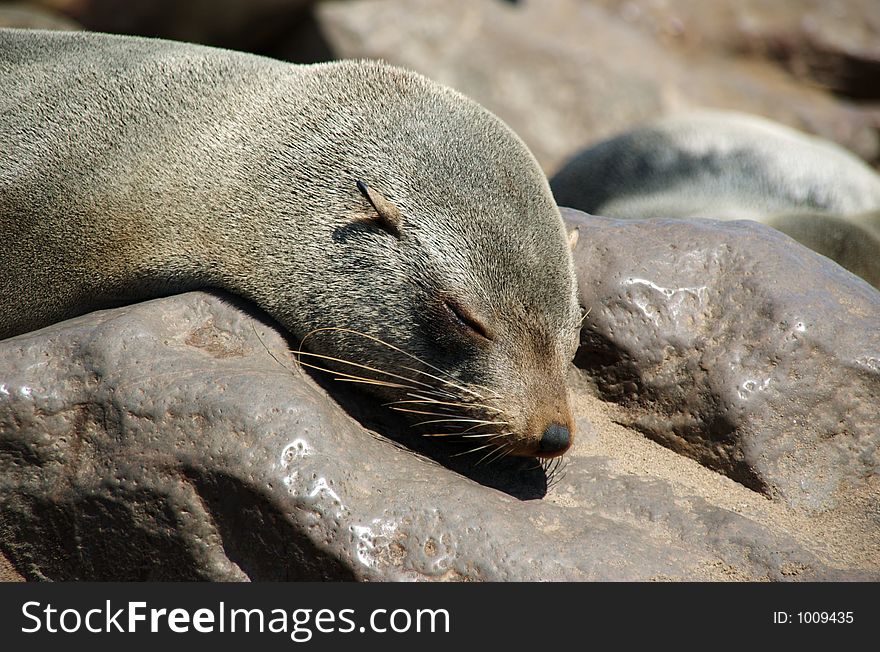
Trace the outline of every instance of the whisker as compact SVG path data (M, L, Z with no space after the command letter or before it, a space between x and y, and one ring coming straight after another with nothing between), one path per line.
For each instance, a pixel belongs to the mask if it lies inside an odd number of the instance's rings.
M326 327L315 329L304 336L300 343L300 352L307 338L321 331L331 331L346 332L369 339L385 346L415 360L421 364L436 371L442 375L453 377L449 373L425 361L414 355L378 338L365 333L346 328L338 327ZM414 369L409 370L423 374L450 385L460 390L479 397L481 396L477 393L470 389L432 375L420 370Z
M452 392L436 388L431 389L425 388L417 388L413 392L409 392L405 395L414 399L429 401L439 401L439 398L434 398L431 396L436 396L441 398L450 400L459 399L459 395ZM462 405L466 405L466 403L461 403Z
M497 439L500 437L498 433L494 433L472 434L468 435L460 433L457 433L463 438L482 438Z
M499 446L494 455L485 460L487 465L488 465L503 458L509 454L511 447L507 444Z
M592 305L582 316L579 323L579 327L583 325L583 323L592 310Z
M567 465L567 460L564 455L559 457L541 461L541 466L545 471L548 491L560 483L565 476L564 470Z
M500 411L493 407L488 405L473 403L451 402L438 401L427 398L423 400L401 400L383 404L387 406L411 403L427 403L465 408L480 408L500 413Z
M490 440L496 439L500 436L496 433L477 434L467 435L463 435L459 432L446 432L444 433L419 433L425 437L459 437L467 439L476 438L484 438Z
M377 380L336 371L308 363L300 361L299 364L311 368L328 373L341 376L333 379L344 382L353 382L399 388L402 389L416 389L403 384Z
M302 351L297 354L311 356L352 366L388 376L426 387L432 388L432 386L417 380L411 378L358 363L331 356L309 352ZM329 373L340 373L346 376L350 376L342 372L338 372L311 365L314 369L320 369ZM310 366L300 360L299 363L308 366ZM416 386L408 389L417 390ZM359 376L351 376L358 378L364 378Z
M500 446L496 446L493 451L492 449L478 461L474 466L478 466L483 463L489 464L497 458L499 451L503 451L506 445L502 445Z
M461 386L458 384L418 369L403 365L401 365L401 368L424 375L447 385L454 387L457 389L468 392L480 399L484 398L479 393Z
M510 424L508 422L494 421L483 421L485 422L470 427L462 431L462 434L469 432L475 429L484 425L497 425L502 426Z
M495 444L490 443L466 451L454 454L452 457L456 457L469 454L475 453L481 450L491 447L495 448Z
M457 399L458 395L452 392L436 388L434 389L418 389L419 394L407 393L407 396L428 401L437 401L439 398L432 398L432 395L445 399Z
M396 411L417 414L432 416L451 417L457 417L456 413L443 413L433 412L418 410L396 407L392 407L391 409Z
M457 432L448 432L446 433L422 433L421 436L428 437L456 437L461 435Z
M477 392L473 391L441 378L439 378L428 373L408 366L402 366L402 368L416 373L420 373L452 386L469 392L478 398L481 399L485 398ZM471 387L476 387L482 389L491 394L490 398L500 398L501 394L489 388L479 384L471 383ZM444 372L451 376L448 372Z
M260 343L266 351L268 355L272 357L275 362L290 373L294 373L294 371L282 363L267 346L260 335L257 331L255 325L251 324L252 329L255 335ZM297 368L296 372L300 375L302 374L301 370Z
M344 377L334 377L333 380L340 382L347 382L380 386L404 389L407 387L398 383L394 383L386 381L380 381L372 379L352 377L342 378ZM318 367L311 367L314 368Z
M474 419L470 419L458 417L453 417L446 419L438 419L419 422L411 425L413 427L436 423L448 422L453 423L473 423L477 424L462 432L468 432L469 430L486 425L492 425L497 422Z
M407 398L382 404L395 411L437 417L411 424L411 427L437 425L450 431L422 434L429 437L455 437L463 439L484 440L483 444L453 455L453 457L487 451L476 464L504 457L512 452L513 445L502 441L511 432L479 432L480 428L509 427L509 422L491 419L504 413L491 403L502 396L496 391L476 384L464 386L450 373L380 338L353 329L337 327L325 327L312 330L303 337L296 353L298 363L303 366L333 374L334 380L403 390ZM407 357L436 373L407 365L391 364L395 371L407 371L409 375L337 357L302 350L308 338L324 331L347 333L370 340ZM365 371L379 377L372 377L330 369L321 365L304 361L303 358L326 361ZM480 410L485 412L478 415L489 417L481 419L468 416L470 410ZM486 398L473 387L486 391Z

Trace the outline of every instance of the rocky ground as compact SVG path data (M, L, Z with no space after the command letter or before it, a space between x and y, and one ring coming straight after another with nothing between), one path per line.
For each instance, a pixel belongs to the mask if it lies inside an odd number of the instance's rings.
M487 465L413 439L375 409L302 372L270 320L228 297L194 293L96 313L0 343L0 554L0 579L418 579L437 580L580 579L785 580L880 579L880 488L877 481L880 383L880 292L823 258L766 227L737 223L612 221L569 212L569 225L582 228L577 254L582 302L590 308L571 379L580 433L562 468L548 474L531 462L505 460ZM880 163L880 21L871 0L695 3L676 0L379 0L192 3L184 16L178 3L118 3L90 0L0 3L0 25L97 29L180 38L306 62L345 57L380 57L452 85L494 110L522 136L549 175L583 146L642 120L699 106L754 112L836 141L876 166Z
M880 22L874 0L788 0L771 4L757 0L723 0L709 4L672 0L257 0L127 2L123 0L32 0L28 2L0 2L0 24L23 25L22 11L28 11L34 26L45 27L48 20L64 27L74 21L88 29L170 38L244 50L298 62L311 62L342 58L378 58L416 70L472 96L504 119L521 135L551 176L568 157L588 144L661 114L701 107L737 110L758 114L838 142L877 166L880 161Z
M687 580L880 579L880 509L877 477L880 292L818 255L766 227L749 223L607 221L571 211L568 223L584 230L576 252L582 301L593 308L584 323L581 348L571 373L579 434L562 467L548 472L527 459L481 464L452 445L430 445L399 429L384 411L302 373L273 325L229 298L193 293L88 315L0 343L4 374L0 388L0 544L19 572L32 579ZM800 278L811 284L806 295L791 289Z

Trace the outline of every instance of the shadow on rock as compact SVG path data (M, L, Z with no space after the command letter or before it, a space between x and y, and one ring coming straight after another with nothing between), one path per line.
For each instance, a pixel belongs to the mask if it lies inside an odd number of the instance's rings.
M481 463L482 451L469 454L463 444L422 437L415 433L405 421L388 408L377 409L376 399L367 397L343 384L334 381L330 373L301 367L300 369L325 391L327 395L364 428L395 443L399 447L416 453L485 486L501 491L520 500L540 499L546 495L553 474L546 471L551 467L534 458L519 458L505 457ZM286 340L290 352L297 352L301 343L285 331L284 327L252 303L221 291L207 291L224 302L247 314L267 327L277 331ZM300 371L275 358L277 363L293 373ZM267 348L267 355L274 356Z

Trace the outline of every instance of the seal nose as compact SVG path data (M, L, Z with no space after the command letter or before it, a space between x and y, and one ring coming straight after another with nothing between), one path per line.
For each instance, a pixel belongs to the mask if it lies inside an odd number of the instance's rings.
M563 425L554 423L548 426L543 433L538 448L538 454L544 456L554 456L564 453L569 447L571 443L571 437L569 429Z

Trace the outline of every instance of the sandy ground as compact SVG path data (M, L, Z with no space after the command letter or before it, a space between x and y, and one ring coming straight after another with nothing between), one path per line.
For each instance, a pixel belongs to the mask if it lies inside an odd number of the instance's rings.
M570 377L575 412L580 432L572 450L567 456L569 464L576 463L577 458L602 457L608 461L609 470L617 474L645 477L666 482L678 496L697 496L716 506L742 515L774 531L792 536L829 566L873 570L880 568L880 541L871 515L877 510L880 482L875 476L858 490L850 490L835 509L822 512L811 512L790 508L781 501L773 500L648 439L640 433L617 423L625 420L620 408L597 398L589 381L579 370L573 370ZM0 582L23 581L22 577L0 552ZM716 580L748 580L754 578L737 576L732 569L720 565L708 572ZM563 505L569 500L559 484L543 499Z
M786 533L804 545L829 566L867 569L876 571L880 566L880 540L872 515L877 509L877 498L880 494L880 482L875 475L859 489L850 489L835 509L819 512L794 509L779 501L773 500L648 439L640 433L616 423L625 419L617 405L601 401L592 390L589 381L578 371L573 371L570 378L575 412L583 435L577 439L570 456L574 459L580 456L605 456L611 460L611 469L617 473L651 477L669 483L677 494L684 496L698 496L712 504L742 515L774 531ZM717 579L733 579L720 568ZM552 492L546 499L555 500Z
M24 581L23 577L14 569L6 557L0 552L0 582L19 582Z

